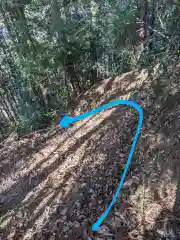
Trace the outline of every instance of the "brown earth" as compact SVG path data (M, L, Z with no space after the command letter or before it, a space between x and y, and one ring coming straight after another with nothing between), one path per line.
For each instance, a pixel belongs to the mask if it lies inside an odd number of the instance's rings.
M145 69L140 73L127 73L117 77L113 77L105 80L88 91L75 102L76 108L74 113L79 114L120 97L128 100L132 91L138 90L137 103L144 109L144 123L125 184L115 205L97 233L92 231L91 227L103 212L111 200L120 179L131 145L137 125L138 115L136 111L126 106L122 106L105 111L77 123L67 129L54 130L33 137L17 140L11 136L0 147L0 239L70 239L74 240L79 239L89 240L112 239L122 240L133 239L180 239L179 224L180 175L179 144L180 133L179 108L180 99L178 91L167 94L165 99L155 97L153 90L150 74Z

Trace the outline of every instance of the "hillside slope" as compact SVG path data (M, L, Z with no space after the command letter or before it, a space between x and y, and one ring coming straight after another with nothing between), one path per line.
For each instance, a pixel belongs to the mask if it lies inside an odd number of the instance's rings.
M154 98L150 75L146 69L140 73L130 72L117 77L107 79L95 86L75 101L75 114L79 114L116 98L129 99L134 90L138 92L136 102L144 109L144 122L131 167L126 178L126 182L120 195L115 205L98 232L92 232L91 226L103 212L111 200L121 176L131 145L137 125L137 112L126 106L122 106L105 111L75 124L68 129L54 130L29 139L25 138L18 140L6 141L1 149L0 160L0 227L1 239L97 239L170 239L168 234L178 236L178 223L180 184L179 171L179 123L177 119L179 109L177 93L171 96L176 104L170 105L163 105L171 100Z

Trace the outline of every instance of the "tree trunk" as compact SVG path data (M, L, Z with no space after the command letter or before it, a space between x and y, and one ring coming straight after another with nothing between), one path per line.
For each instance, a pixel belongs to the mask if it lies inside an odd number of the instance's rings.
M152 0L151 16L150 23L150 27L151 27L149 31L149 41L150 39L149 46L149 50L152 50L153 48L153 39L152 39L154 32L153 30L155 26L155 18L156 14L155 16L156 10L156 0Z
M146 42L147 34L147 23L148 7L148 0L144 0L142 5L141 6L141 19L142 21L140 31L139 31L141 51L144 51Z

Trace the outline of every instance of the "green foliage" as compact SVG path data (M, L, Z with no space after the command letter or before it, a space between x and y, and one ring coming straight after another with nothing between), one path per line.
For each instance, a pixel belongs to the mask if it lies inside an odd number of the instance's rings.
M4 79L9 79L7 84L0 83L0 93L2 97L6 91L6 99L12 107L19 131L26 132L48 125L51 121L51 113L57 110L63 111L68 111L67 106L71 97L87 89L97 81L111 75L118 75L124 72L136 69L141 67L154 66L160 61L164 68L178 60L178 56L173 55L179 48L180 23L178 15L179 7L166 1L156 3L152 0L148 1L148 28L152 25L152 16L155 16L155 23L153 27L156 31L148 29L146 42L144 43L145 47L143 52L137 49L140 43L139 32L142 14L139 8L138 2L133 0L116 2L108 0L102 1L63 1L57 0L49 1L22 1L21 5L8 2L0 7L2 27L8 29L8 34L5 35L0 32L0 42L1 46L0 57L1 71ZM159 94L157 85L156 88L157 95Z

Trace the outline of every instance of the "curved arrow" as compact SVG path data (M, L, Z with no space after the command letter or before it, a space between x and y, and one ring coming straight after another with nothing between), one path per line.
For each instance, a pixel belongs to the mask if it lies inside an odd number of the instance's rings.
M132 101L124 100L115 100L117 101L110 102L104 105L90 111L86 113L72 118L73 117L65 116L60 122L60 126L64 128L68 128L72 123L82 120L95 114L102 111L114 106L119 105L128 105L135 108L138 112L139 114L139 118L138 125L136 131L131 148L129 154L123 173L120 181L112 200L107 208L104 212L94 224L93 223L92 230L94 231L98 230L98 228L102 223L107 216L113 205L114 205L117 198L123 186L124 180L131 162L132 158L135 148L138 138L142 126L143 120L143 111L141 107L139 105Z

